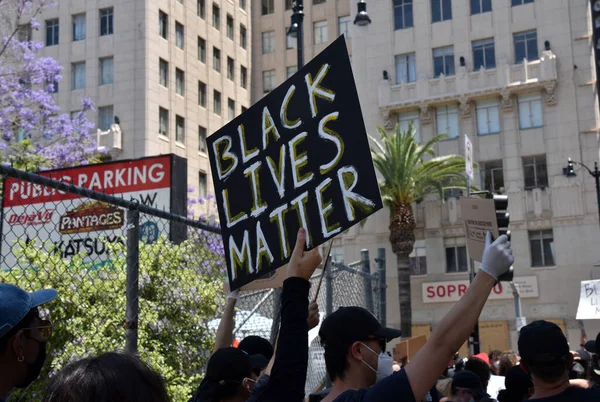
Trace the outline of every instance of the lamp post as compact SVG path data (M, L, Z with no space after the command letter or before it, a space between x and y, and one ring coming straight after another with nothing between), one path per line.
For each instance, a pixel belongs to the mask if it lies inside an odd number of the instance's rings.
M596 160L594 163L594 170L592 170L582 163L573 161L569 157L567 167L563 168L563 174L568 177L575 177L576 173L574 170L574 165L576 164L581 166L586 169L591 176L594 177L596 189L599 215L599 222L600 220L600 171L598 167L598 163Z

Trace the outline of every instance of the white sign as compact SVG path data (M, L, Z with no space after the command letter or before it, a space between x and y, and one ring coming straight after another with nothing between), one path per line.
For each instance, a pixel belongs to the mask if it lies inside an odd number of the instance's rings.
M58 252L66 259L82 253L85 261L99 266L109 260L106 243L123 242L126 225L126 211L119 207L12 178L6 178L3 192L2 243L0 269L5 270L18 267L15 242L19 240L36 239L38 246L43 246L47 252ZM170 211L171 166L172 156L167 155L136 160L115 162L42 172L41 175L111 195L118 195L128 200L135 200L141 204ZM141 214L140 237L147 242L155 241L160 234L168 235L168 221L159 228L154 218Z
M473 172L473 149L472 144L467 135L465 135L465 165L466 173L470 179L472 181L474 177Z
M423 303L442 303L457 302L467 291L469 284L469 280L459 280L455 281L431 282L422 283L422 295ZM523 277L515 277L514 282L518 289L521 298L539 298L537 276L525 276ZM504 300L513 298L513 294L510 285L506 282L498 282L489 296L489 300Z
M600 280L590 280L588 281L582 281L581 283L579 304L576 318L577 320L590 319L600 319Z

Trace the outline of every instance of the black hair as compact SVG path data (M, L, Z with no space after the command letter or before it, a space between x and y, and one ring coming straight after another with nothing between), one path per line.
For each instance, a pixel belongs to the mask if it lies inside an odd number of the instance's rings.
M17 333L23 329L28 327L32 322L35 318L39 318L39 313L37 307L29 311L21 321L20 321L12 328L2 337L0 339L0 356L4 356L9 345L9 340L14 337Z
M331 381L335 381L338 378L343 379L345 371L348 367L347 355L350 345L343 343L333 343L324 345L324 356L327 372Z
M524 361L525 364L531 374L534 375L542 380L547 383L552 383L557 381L561 379L565 374L569 372L570 368L567 362L567 356L547 363L539 363Z
M472 357L466 362L465 366L465 370L470 371L476 374L479 378L484 388L486 387L489 382L491 375L491 370L488 364L484 361L478 358Z
M166 402L170 401L163 378L138 358L121 353L106 353L96 357L86 358L67 365L52 379L46 390L43 402L107 402L111 401L128 402Z
M501 354L504 353L500 350L497 349L493 350L488 353L488 357L491 362L494 358L495 357L500 358Z
M529 395L528 390L522 392L518 391L512 391L505 389L499 391L497 398L497 402L518 402L525 401Z

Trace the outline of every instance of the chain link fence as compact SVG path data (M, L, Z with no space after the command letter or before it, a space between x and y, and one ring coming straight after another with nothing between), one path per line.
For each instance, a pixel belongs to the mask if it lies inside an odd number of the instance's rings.
M44 307L40 314L49 315L54 325L54 333L48 345L48 359L41 377L29 388L12 395L10 400L40 400L48 378L68 363L83 357L113 350L123 350L138 354L164 376L174 402L187 402L201 380L206 362L210 356L225 299L226 266L219 228L154 208L140 202L93 191L38 175L0 166L3 182L2 245L0 251L0 282L14 284L29 291L51 287L59 291L59 299ZM332 261L329 265L317 300L322 318L341 306L354 305L366 307L380 318L385 317L385 275L370 274L369 255L363 251L361 262L348 266ZM240 294L235 316L234 339L241 340L251 334L273 340L277 332L280 289L265 289ZM306 389L307 393L324 385L327 378L317 328L309 334L309 363ZM311 301L323 270L312 278ZM54 202L39 202L40 198L55 196ZM385 268L385 261L378 261L379 271Z

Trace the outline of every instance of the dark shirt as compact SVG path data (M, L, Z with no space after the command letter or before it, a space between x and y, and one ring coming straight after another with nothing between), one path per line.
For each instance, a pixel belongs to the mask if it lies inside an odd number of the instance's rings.
M414 395L404 368L377 383L369 389L361 389L357 391L353 390L345 391L336 398L333 402L415 402Z
M561 393L550 397L535 399L531 399L531 401L540 402L595 402L600 401L600 389L595 388L593 389L586 389L578 387L570 387Z

